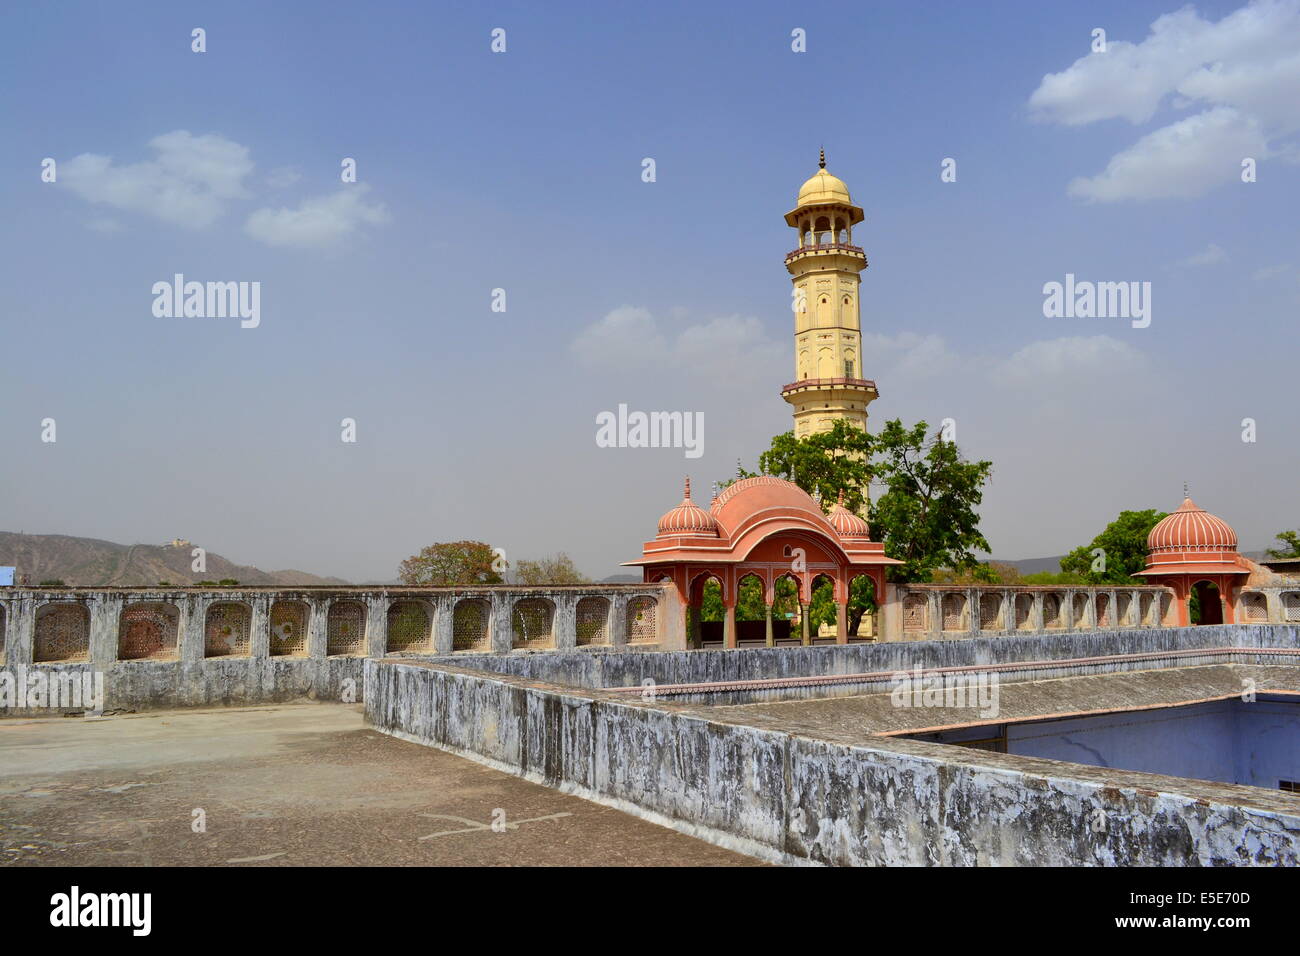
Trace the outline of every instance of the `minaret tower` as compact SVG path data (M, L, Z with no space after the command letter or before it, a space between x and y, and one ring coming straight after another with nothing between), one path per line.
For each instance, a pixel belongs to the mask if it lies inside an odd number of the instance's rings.
M787 223L799 232L799 246L784 258L794 286L796 380L782 389L782 396L793 408L796 439L829 430L836 419L845 419L866 430L867 405L879 395L874 382L862 378L859 300L860 272L868 266L863 249L852 244L852 227L865 219L862 208L853 205L846 183L827 172L823 149L818 172L801 186L795 209L784 216Z

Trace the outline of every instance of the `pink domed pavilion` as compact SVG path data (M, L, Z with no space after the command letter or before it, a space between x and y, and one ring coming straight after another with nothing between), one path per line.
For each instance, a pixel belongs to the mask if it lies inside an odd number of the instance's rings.
M833 582L837 616L837 643L847 643L847 605L854 578L869 577L879 604L885 596L885 566L902 563L886 556L882 543L872 542L867 522L838 503L827 516L814 499L792 482L766 475L738 480L721 491L707 511L692 502L689 477L682 502L659 519L657 536L643 545L642 559L626 564L643 567L645 582L672 582L683 604L698 611L702 605L704 586L711 577L719 581L726 616L723 631L723 647L737 647L736 605L741 581L751 576L760 580L767 609L766 643L772 644L772 608L777 580L787 576L797 584L799 602L806 612L817 578L826 577ZM698 636L690 633L690 620L698 620L698 612L687 618L691 645L699 646ZM811 643L804 612L802 642Z
M1185 497L1182 505L1155 525L1149 534L1147 544L1148 555L1145 569L1138 574L1151 579L1153 583L1168 586L1174 590L1177 600L1179 626L1190 625L1189 598L1194 593L1198 596L1202 624L1234 623L1235 593L1253 569L1238 553L1236 532L1226 522L1196 505L1190 497Z

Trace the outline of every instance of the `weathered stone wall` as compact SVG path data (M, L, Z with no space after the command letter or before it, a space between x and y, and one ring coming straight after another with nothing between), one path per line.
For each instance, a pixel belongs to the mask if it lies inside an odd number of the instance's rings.
M1108 661L1104 658L1228 648L1300 648L1300 626L1257 626L1219 625L1193 628L1152 628L1043 634L972 637L966 640L667 652L646 655L613 653L599 655L564 653L528 656L458 655L454 658L435 658L440 663L589 689L640 686L648 679L660 686L806 678L951 667L1003 665L1016 662L1071 661L1058 668L1035 670L1044 679L1160 665L1149 662ZM832 685L822 685L816 696L830 696ZM1217 662L1218 656L1207 655L1205 662Z
M366 717L377 730L451 751L733 848L777 861L854 865L1296 865L1300 860L1300 817L1293 799L1256 789L1078 766L899 739L873 738L854 747L715 718L671 704L612 699L610 695L436 663L393 660L365 662Z
M6 700L6 689L33 676L88 671L102 676L106 710L283 702L301 698L334 699L361 692L362 661L367 657L455 653L457 608L469 602L484 610L476 619L485 646L498 655L550 648L580 654L628 648L628 618L651 601L655 611L650 628L643 613L639 631L658 637L633 648L684 647L683 617L670 592L659 585L596 585L548 588L487 587L458 589L384 588L2 588L0 598L0 715L49 714L49 707L20 707ZM585 646L580 646L576 609L583 607ZM331 647L346 642L352 653L331 653ZM57 707L53 713L82 709ZM360 627L363 633L340 633Z

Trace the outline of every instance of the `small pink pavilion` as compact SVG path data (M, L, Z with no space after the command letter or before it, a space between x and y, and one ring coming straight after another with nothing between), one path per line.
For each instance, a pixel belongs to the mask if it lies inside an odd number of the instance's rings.
M688 477L682 502L659 519L657 536L643 545L642 559L625 564L642 567L646 583L671 582L686 610L687 646L700 647L699 615L706 583L712 578L719 582L725 612L723 647L737 647L736 603L742 581L750 576L761 582L766 610L765 644L773 645L772 609L777 581L784 577L794 580L801 609L802 643L810 644L807 609L819 578L833 582L838 644L849 642L847 605L854 580L868 577L878 604L883 602L885 591L885 567L902 563L886 556L881 543L871 541L868 522L837 503L827 515L810 495L793 483L766 475L738 480L724 489L705 511L692 501Z

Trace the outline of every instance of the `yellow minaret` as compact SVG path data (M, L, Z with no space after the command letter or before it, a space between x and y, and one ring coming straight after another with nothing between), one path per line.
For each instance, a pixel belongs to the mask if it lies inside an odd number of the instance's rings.
M863 210L853 204L845 182L827 172L823 149L818 172L800 187L796 208L784 216L787 223L799 232L799 246L784 259L794 287L796 380L782 389L782 396L793 408L796 439L830 429L835 419L844 419L866 429L867 405L879 395L874 382L862 378L859 300L860 272L868 266L863 249L852 244L852 227L864 220Z

